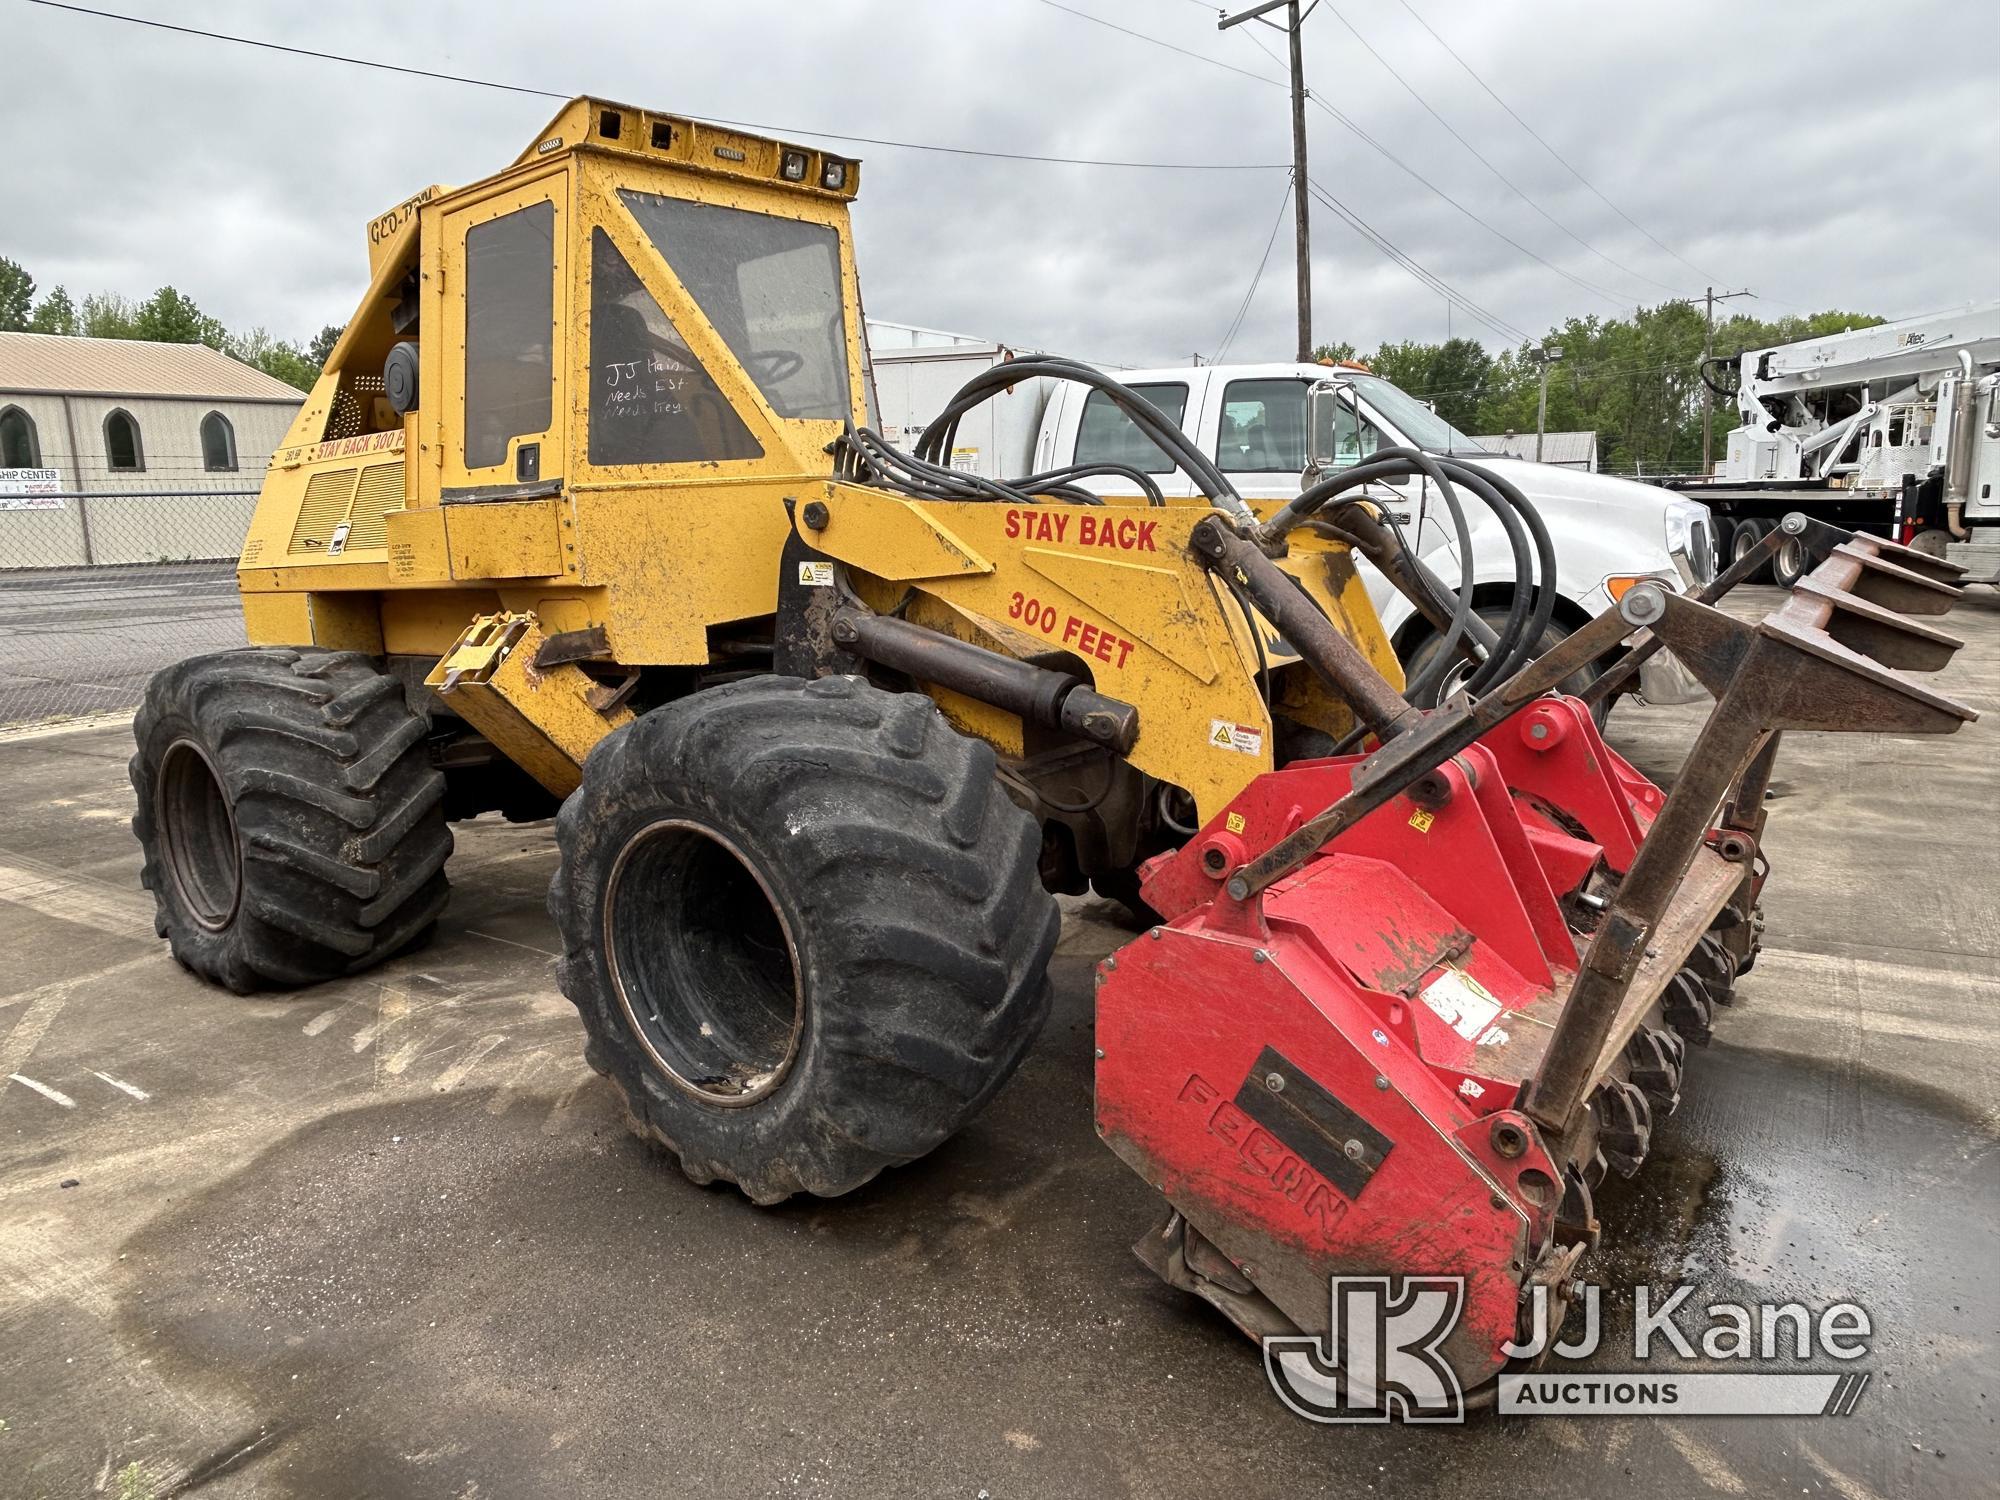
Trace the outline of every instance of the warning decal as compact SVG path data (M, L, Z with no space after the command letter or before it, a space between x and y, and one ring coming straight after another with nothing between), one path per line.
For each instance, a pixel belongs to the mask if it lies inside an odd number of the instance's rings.
M798 581L801 587L831 587L834 581L833 574L833 562L824 560L802 560L798 566Z
M1503 1009L1501 1003L1472 977L1455 968L1447 967L1438 977L1419 992L1423 1002L1462 1037L1470 1041L1477 1041ZM1498 1040L1506 1039L1503 1032Z
M1212 747L1254 756L1261 755L1263 747L1263 730L1218 719L1211 721L1208 742Z

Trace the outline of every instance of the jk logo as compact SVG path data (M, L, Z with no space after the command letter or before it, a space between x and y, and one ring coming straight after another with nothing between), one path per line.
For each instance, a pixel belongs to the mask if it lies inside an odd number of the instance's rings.
M1330 1323L1325 1339L1307 1335L1270 1336L1263 1340L1267 1375L1280 1399L1296 1414L1320 1423L1456 1423L1464 1421L1463 1395L1456 1374L1438 1350L1461 1316L1465 1292L1463 1277L1334 1276L1330 1280Z

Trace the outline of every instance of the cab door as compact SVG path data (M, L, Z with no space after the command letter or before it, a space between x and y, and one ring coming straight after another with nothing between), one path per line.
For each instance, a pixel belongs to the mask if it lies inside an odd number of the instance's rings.
M567 302L565 173L559 171L447 214L443 219L441 323L445 341L439 443L440 498L445 504L495 502L557 494L561 488L567 426L560 330L570 325Z

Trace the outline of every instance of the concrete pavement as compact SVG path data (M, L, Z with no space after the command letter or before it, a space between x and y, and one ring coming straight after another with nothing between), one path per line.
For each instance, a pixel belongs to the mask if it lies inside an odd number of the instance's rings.
M129 832L128 731L115 727L0 741L0 1336L0 1495L507 1496L694 1493L908 1496L1431 1494L1481 1499L1530 1487L1555 1496L1989 1495L2000 1466L2000 1309L1991 1248L2000 1226L2000 874L1994 769L2000 760L2000 594L1965 602L1945 624L1973 641L1940 683L1989 715L1951 740L1800 736L1787 743L1773 803L1767 946L1638 1180L1605 1189L1602 1281L1694 1281L1715 1295L1863 1301L1875 1316L1871 1389L1850 1419L1480 1420L1455 1430L1313 1428L1277 1405L1251 1348L1201 1305L1157 1283L1129 1253L1157 1199L1095 1140L1091 1125L1090 965L1128 937L1095 902L1070 905L1049 1026L1021 1073L979 1120L940 1151L846 1199L756 1210L728 1191L698 1188L627 1135L609 1092L584 1069L575 1014L555 989L544 892L555 858L548 826L461 825L452 904L432 947L363 978L296 995L241 1000L194 983L157 944ZM1622 706L1612 740L1656 776L1674 767L1700 712Z

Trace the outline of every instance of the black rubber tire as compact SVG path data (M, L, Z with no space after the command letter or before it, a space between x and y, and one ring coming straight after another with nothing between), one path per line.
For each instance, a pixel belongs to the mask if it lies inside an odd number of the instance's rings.
M1410 650L1405 666L1406 680L1414 681L1442 650L1443 636L1430 633ZM1561 684L1562 690L1570 694L1580 694L1602 674L1598 666L1590 665L1579 670ZM1552 622L1544 632L1534 655L1540 656L1562 641L1571 632ZM1474 612L1497 632L1504 630L1509 611L1498 606L1487 606ZM1454 674L1448 672L1418 707L1435 708L1447 696ZM1593 707L1593 716L1601 729L1608 717L1609 703L1601 703Z
M672 1151L695 1182L730 1181L760 1204L802 1193L837 1196L928 1152L968 1122L1016 1069L1048 1014L1047 970L1061 918L1038 876L1039 829L1000 789L990 747L952 731L926 696L883 692L855 679L767 676L706 689L646 715L600 742L556 821L561 861L548 901L564 942L558 983L583 1016L587 1061L620 1089L634 1131ZM775 1028L754 1068L729 1051L739 1032L771 1023L770 1005L790 1005L788 1052L778 1058ZM638 853L655 837L677 850L662 870ZM628 907L620 860L631 858L644 899ZM636 996L629 1011L617 975L630 969Z
M1712 549L1716 573L1720 573L1729 563L1732 557L1731 548L1738 524L1733 518L1711 514Z
M444 866L453 845L443 814L444 779L427 758L425 721L407 707L401 683L361 654L314 650L250 649L197 657L164 669L151 680L134 724L137 748L129 769L138 804L132 826L145 854L141 881L156 897L156 928L184 967L237 993L306 985L364 970L426 940L449 895Z
M1781 588L1790 589L1811 570L1813 565L1802 541L1789 537L1781 542L1771 561L1770 568L1772 582Z
M1773 522L1759 518L1747 518L1738 523L1732 536L1730 552L1726 562L1733 564L1764 538L1772 528ZM1768 564L1759 568L1743 582L1757 583L1770 581L1770 569Z

